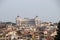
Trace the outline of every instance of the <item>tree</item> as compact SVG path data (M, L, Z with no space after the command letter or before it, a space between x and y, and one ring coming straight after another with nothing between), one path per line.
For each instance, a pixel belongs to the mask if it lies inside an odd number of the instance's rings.
M58 31L56 36L55 39L56 40L60 40L60 20L58 24L57 27L58 25L58 30L56 31Z

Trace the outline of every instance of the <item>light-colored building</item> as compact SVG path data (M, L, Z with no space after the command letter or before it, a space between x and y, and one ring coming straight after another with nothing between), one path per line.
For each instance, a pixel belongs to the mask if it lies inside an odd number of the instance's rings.
M37 15L36 17L32 19L26 18L21 18L18 16L17 15L16 22L17 26L36 26L40 25L40 19L39 19Z

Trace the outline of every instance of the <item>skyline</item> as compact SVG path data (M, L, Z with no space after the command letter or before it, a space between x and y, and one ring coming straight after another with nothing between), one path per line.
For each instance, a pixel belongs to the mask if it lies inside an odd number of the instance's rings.
M15 18L19 15L21 18L26 18L24 17L30 18L34 18L36 16L40 16L38 17L42 20L41 21L54 22L58 22L60 19L60 14L59 16L60 12L59 9L60 11L59 7L60 9L59 5L60 7L59 2L58 0L57 1L55 0L0 0L0 21L5 21L3 22L8 21L15 22Z

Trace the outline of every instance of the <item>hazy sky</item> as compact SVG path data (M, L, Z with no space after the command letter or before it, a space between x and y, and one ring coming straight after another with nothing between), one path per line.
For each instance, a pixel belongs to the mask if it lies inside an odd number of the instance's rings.
M15 22L15 19L17 15L18 15L23 18L25 17L30 18L34 18L36 15L40 17L39 18L42 20L40 21L46 21L50 22L48 21L54 22L58 22L60 19L60 8L59 10L60 6L60 1L58 0L0 0L0 21L8 21Z

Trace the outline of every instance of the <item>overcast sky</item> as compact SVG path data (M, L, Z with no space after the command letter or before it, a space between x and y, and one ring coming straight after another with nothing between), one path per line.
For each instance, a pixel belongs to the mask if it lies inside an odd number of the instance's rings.
M25 17L30 18L34 18L36 16L40 16L38 17L42 20L40 21L45 21L50 22L48 21L54 22L58 22L60 19L60 8L59 10L60 6L60 1L58 0L0 0L0 21L8 21L15 22L15 19L17 15L18 15L23 18Z

